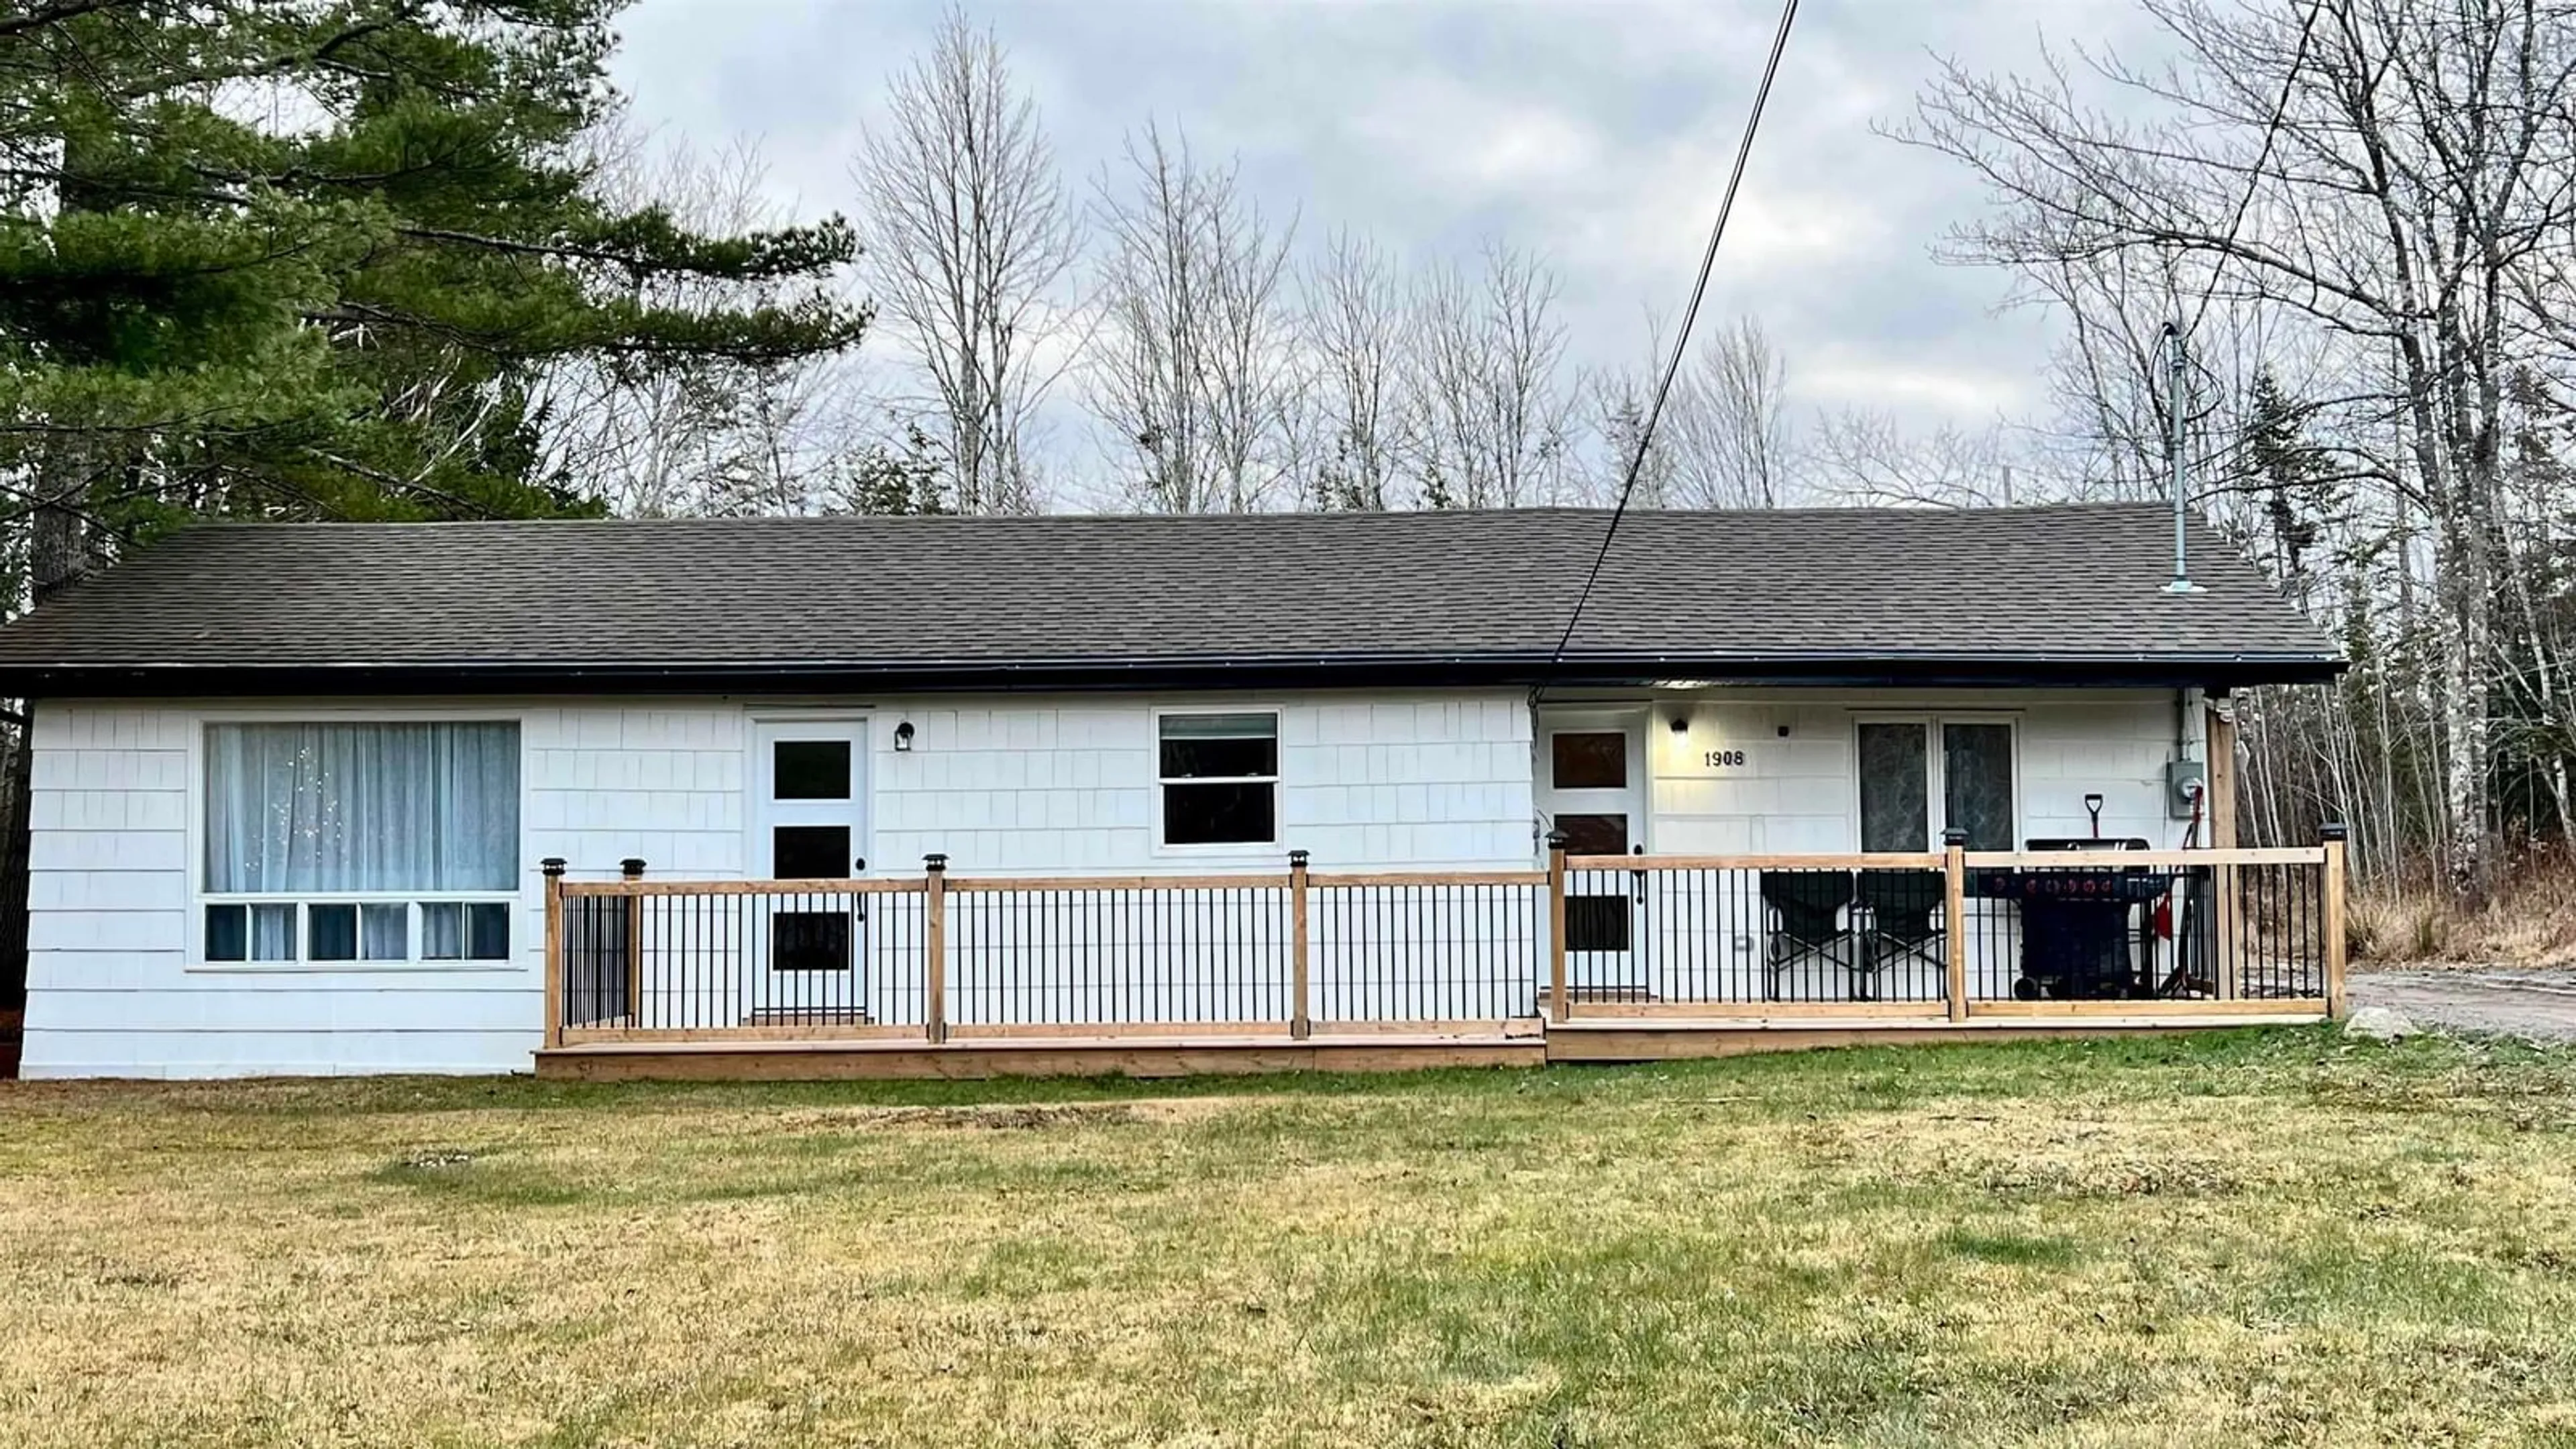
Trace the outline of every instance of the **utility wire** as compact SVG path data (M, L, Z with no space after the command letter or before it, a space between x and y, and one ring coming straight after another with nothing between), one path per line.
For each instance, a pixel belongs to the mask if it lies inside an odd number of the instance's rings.
M2266 123L2262 144L2230 219L2219 258L2197 304L2192 320L2182 334L2187 338L2196 333L2213 296L2227 252L2232 249L2273 152L2289 104L2308 55L2317 22L2326 0L2311 0L2290 65Z
M1600 575L1648 453L1659 420L1682 365L1695 321L1705 299L1719 247L1749 161L1766 102L1773 86L1800 0L1786 0L1723 196L1673 348L1639 432L1636 447L1624 475L1617 502L1577 600L1540 679L1553 674L1568 646Z

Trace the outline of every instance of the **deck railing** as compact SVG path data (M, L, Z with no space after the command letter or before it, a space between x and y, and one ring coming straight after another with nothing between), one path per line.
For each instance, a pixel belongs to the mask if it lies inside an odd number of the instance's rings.
M617 879L571 880L561 860L545 862L548 1042L903 1038L931 1043L1047 1034L1305 1038L1368 1030L1507 1031L1513 1021L2038 1017L2342 1012L2344 842L2335 830L2316 847L2171 851L1969 852L1956 837L1939 853L1750 856L1574 856L1554 841L1545 870L1342 873L1314 870L1300 850L1284 872L1174 876L1016 878L953 876L937 854L918 876L809 881L661 881L630 859Z

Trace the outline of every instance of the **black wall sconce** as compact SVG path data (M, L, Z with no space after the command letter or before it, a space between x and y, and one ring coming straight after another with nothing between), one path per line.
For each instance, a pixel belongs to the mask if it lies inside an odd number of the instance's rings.
M1674 734L1687 734L1690 727L1688 712L1674 712L1669 719L1669 728Z
M896 752L911 752L915 735L915 727L910 721L899 722L893 734L893 747Z

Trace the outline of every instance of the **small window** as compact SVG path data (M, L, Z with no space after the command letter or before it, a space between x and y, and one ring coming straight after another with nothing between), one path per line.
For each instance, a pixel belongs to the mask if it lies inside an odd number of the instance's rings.
M773 797L781 801L850 799L851 792L851 743L845 739L779 740L773 746Z
M1581 953L1616 953L1631 950L1632 900L1626 893L1600 893L1596 894L1569 894L1565 901L1565 942L1567 951Z
M1278 778L1278 715L1271 713L1167 714L1159 720L1158 753L1163 843L1176 846L1272 844L1277 840L1276 801Z
M2014 848L2013 746L2011 725L1998 722L1948 722L1943 725L1943 769L1946 825L1965 830L1967 850L2004 851Z
M784 880L840 879L850 876L853 864L851 828L845 825L774 826L772 834L772 878Z
M848 971L852 964L852 913L835 910L778 911L772 918L771 969L779 971Z
M260 962L296 960L296 907L290 904L223 903L206 906L206 960L217 962Z
M1568 855L1625 855L1630 852L1629 817L1623 813L1561 813L1554 818L1555 829L1564 835Z
M491 961L509 958L508 904L499 902L444 902L421 903L422 959L450 961L457 960Z
M1858 725L1861 849L1866 852L1916 852L1929 848L1927 727L1917 721L1869 722Z
M1623 731L1556 732L1551 739L1551 782L1554 789L1624 789L1628 783L1629 735Z
M346 903L313 904L306 909L307 931L307 959L314 961L350 961L358 959L357 905Z

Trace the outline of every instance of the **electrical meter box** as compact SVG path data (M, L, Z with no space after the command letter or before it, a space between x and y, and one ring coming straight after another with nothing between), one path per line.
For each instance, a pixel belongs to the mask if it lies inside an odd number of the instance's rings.
M2207 811L2201 799L2208 783L2205 762L2190 760L2173 760L2168 763L2168 797L2170 818L2177 820L2190 820L2196 812L2206 819Z

